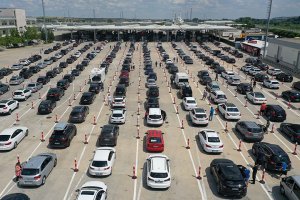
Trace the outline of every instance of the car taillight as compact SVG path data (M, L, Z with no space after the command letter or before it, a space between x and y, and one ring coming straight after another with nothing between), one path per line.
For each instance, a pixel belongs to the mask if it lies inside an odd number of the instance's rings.
M67 139L64 137L59 140L65 141Z
M103 169L106 170L110 169L110 167L106 167L106 168Z
M38 175L34 177L35 180L39 180L41 177L41 175Z
M94 170L94 167L90 166L90 169Z
M5 145L9 145L13 142L8 142L6 143L5 144Z
M223 148L224 145L220 145L219 148Z
M292 100L293 99L297 98L295 96L291 96Z
M8 109L8 107L6 106L2 109Z
M275 112L272 112L272 116L275 116Z
M207 144L205 144L206 147L211 148L211 146Z

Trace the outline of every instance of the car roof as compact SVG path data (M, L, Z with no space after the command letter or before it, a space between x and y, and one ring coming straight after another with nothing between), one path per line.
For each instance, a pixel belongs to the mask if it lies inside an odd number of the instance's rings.
M161 109L159 108L149 108L149 115L161 115Z
M270 104L268 105L267 106L272 108L277 111L281 110L285 110L279 105Z
M219 137L218 133L216 131L209 129L205 129L201 130L204 131L206 133L207 137Z
M197 108L193 109L195 113L206 113L204 109L202 108Z
M60 131L65 130L65 129L68 125L69 124L64 122L60 122L56 124L54 128L54 130Z
M11 100L2 100L1 99L0 104L5 104L9 102Z
M215 91L212 92L215 92L217 94L225 94L223 91L219 90Z
M287 155L285 151L278 145L277 144L273 144L265 142L261 142L268 147L273 153L278 154L285 154Z
M168 158L167 157L167 156L161 154L159 155L154 155L148 156L150 157L148 158L152 160L151 165L151 171L154 172L167 172L168 168L167 170L167 163L166 163Z
M186 100L192 100L196 101L194 97L185 97Z
M39 168L44 161L44 160L48 157L44 155L46 154L41 154L30 158L23 166L23 170L24 168L31 169L35 169Z
M148 130L147 132L147 136L150 137L162 137L162 131L160 130Z
M242 122L249 128L255 128L259 127L257 123L253 121L239 121Z
M115 151L115 149L110 147L100 147L96 149L95 154L93 160L104 161L106 161L108 158L109 154L111 151Z
M123 110L125 109L113 109L112 112L114 114L123 114Z
M235 104L231 103L226 103L228 102L224 103L226 106L227 107L236 107Z
M3 130L0 134L1 135L11 135L18 129L22 129L26 127L16 126L15 126L13 127L7 128Z

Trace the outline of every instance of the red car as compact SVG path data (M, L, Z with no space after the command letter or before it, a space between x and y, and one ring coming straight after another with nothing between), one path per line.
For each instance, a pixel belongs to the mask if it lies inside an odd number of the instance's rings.
M163 152L164 150L164 141L162 132L159 130L149 130L147 131L146 142L146 150L150 152Z
M129 78L129 72L127 71L121 71L119 78L120 77L125 77Z

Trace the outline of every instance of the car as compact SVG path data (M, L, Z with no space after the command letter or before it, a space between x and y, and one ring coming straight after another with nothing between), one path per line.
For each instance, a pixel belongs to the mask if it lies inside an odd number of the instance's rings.
M227 82L229 85L237 85L241 83L239 76L235 75L233 76L228 77Z
M19 143L27 136L28 136L28 128L23 126L15 126L13 127L7 128L3 130L0 134L0 151L8 151L14 149L16 149Z
M272 76L275 76L283 72L279 69L273 68L269 68L267 71L268 74Z
M236 90L238 92L241 94L246 94L248 92L253 92L253 88L251 84L249 83L241 83L237 85Z
M119 84L122 84L126 86L127 88L130 84L130 80L129 77L120 77L119 80Z
M251 102L254 104L259 104L266 103L267 101L267 100L263 93L261 92L247 92L246 94L246 98Z
M54 70L50 70L46 72L46 76L50 78L50 79L55 77L57 75Z
M17 200L15 199L22 200L30 200L29 196L23 193L10 193L12 194L8 194L4 196L3 196L1 200Z
M249 57L245 59L246 64L247 63L251 63L252 64L256 62L256 58L252 57Z
M175 74L179 72L178 67L174 65L173 65L169 67L168 72L171 74Z
M225 71L226 71L224 67L220 66L218 66L214 69L215 73L216 73L220 74Z
M159 108L149 108L147 113L147 116L144 118L146 118L146 122L148 126L161 126L164 122L164 118L162 110Z
M52 113L52 112L56 106L56 102L54 101L48 100L44 100L42 101L41 101L38 107L38 114L47 114Z
M193 125L202 125L207 126L208 124L208 117L205 110L201 108L195 108L189 111L189 117Z
M59 101L62 97L63 95L64 97L64 90L60 88L50 88L47 93L46 98L48 100Z
M254 80L258 82L263 82L265 80L269 80L269 76L265 73L259 73L254 76Z
M273 122L282 122L286 120L286 111L279 105L277 105L267 104L266 109L263 113L264 116L268 119Z
M199 142L204 151L208 153L222 153L223 151L224 145L220 138L218 133L213 130L209 129L203 129L198 132L198 136Z
M192 97L192 89L190 85L189 84L185 84L181 86L180 87L178 91L178 95L181 99L185 97Z
M114 96L126 96L126 92L127 90L125 85L123 84L118 84L116 87L114 94Z
M264 86L270 89L279 89L280 83L276 80L264 80L263 82L263 86Z
M281 170L282 162L285 162L287 165L287 170L288 172L291 168L291 162L289 157L287 153L278 145L265 142L257 142L252 145L252 153L255 158L260 154L261 154L264 161L265 161L263 165L265 166L263 166L265 170L274 171L280 172Z
M75 125L71 123L59 122L54 127L54 129L49 139L49 146L52 148L62 148L69 147L71 143L72 140L77 133L77 129Z
M206 85L211 82L212 82L212 81L211 77L207 76L201 76L203 77L199 78L199 83L202 85Z
M113 100L111 104L111 107L115 108L118 107L125 108L126 106L126 98L123 96L115 96L114 95Z
M126 109L120 108L114 108L112 111L111 116L110 114L109 122L112 124L124 124L126 120Z
M63 79L65 79L69 81L69 83L72 83L75 78L76 77L72 74L65 74L63 77Z
M89 92L92 92L96 94L99 94L101 90L102 86L102 84L96 83L91 83L89 88Z
M58 59L62 58L62 54L58 53L56 53L55 56L56 59Z
M293 80L293 76L289 74L283 72L281 73L280 73L276 75L276 79L282 82L292 82Z
M76 76L77 75L78 76L82 70L83 71L85 68L85 66L81 64L77 64L75 69L77 70L73 71L72 69L72 73ZM80 72L77 71L78 69L79 71Z
M240 121L236 123L235 128L236 132L240 133L241 136L244 141L253 142L262 141L264 137L264 133L263 126L256 123L257 122L251 121Z
M98 147L97 149L96 147L95 153L92 160L91 161L89 166L88 173L93 176L108 176L112 174L112 170L116 157L116 151L114 148L110 147Z
M0 74L4 76L8 76L9 74L13 73L13 70L10 68L1 68L0 70Z
M210 76L208 71L206 70L202 70L198 71L197 75L199 78L204 77Z
M155 97L150 97L146 99L145 106L146 110L148 110L150 108L159 108L159 98Z
M279 129L281 133L283 133L289 137L291 141L295 143L296 141L299 145L300 143L300 124L290 123L281 123Z
M29 79L33 74L34 73L30 70L28 69L30 68L24 68L20 71L19 76L20 76L24 78L25 79Z
M58 81L56 85L56 87L64 90L67 90L70 85L70 82L66 79L62 79Z
M46 76L42 76L38 77L38 78L36 82L41 83L44 85L45 85L50 82L50 78Z
M91 92L84 92L81 97L80 102L79 104L82 105L89 105L93 103L96 97L95 93Z
M161 154L153 154L148 157L146 162L147 170L147 186L152 188L161 189L166 189L170 187L171 185L171 179L170 162L169 158L165 155Z
M98 142L98 146L115 146L117 145L117 141L119 134L119 127L120 126L116 125L108 124L110 125L105 125L103 126L100 134L97 141Z
M43 88L43 84L36 82L32 82L28 84L27 83L26 89L31 90L32 93L34 93L38 91L42 88Z
M155 79L148 79L145 85L146 85L147 88L152 87L157 87L157 85Z
M258 68L256 67L252 67L254 68L249 69L248 74L252 76L254 76L262 71Z
M79 76L81 72L81 71L77 69L73 69L71 72L72 75L75 76Z
M68 63L66 62L60 62L59 67L64 68L66 68L68 65Z
M53 153L42 153L37 155L30 158L24 163L22 165L21 175L18 184L20 186L40 186L45 184L46 183L46 179L57 164L57 156Z
M47 67L47 63L45 62L40 62L35 66L37 66L41 69L45 69L43 68Z
M300 91L300 81L296 81L298 82L294 82L292 85L292 89L293 88L297 90Z
M226 103L227 101L227 97L223 91L219 90L217 91L212 91L210 94L210 99L212 102L217 104L222 103Z
M147 80L150 79L155 79L153 80L157 81L157 74L153 72L154 73L149 73L147 79Z
M244 73L248 73L249 70L253 68L253 66L251 65L245 65L241 67L241 71L246 72Z
M89 181L84 184L83 184L78 193L77 199L75 200L106 200L107 198L107 185L100 181Z
M215 91L219 91L220 89L218 82L214 81L210 82L208 82L206 86L206 89L210 92Z
M218 104L217 108L219 113L225 118L223 119L235 120L239 120L241 118L241 114L238 108L232 103L231 103L225 102L227 103L222 103Z
M300 102L300 92L295 90L286 90L288 91L283 91L281 95L282 98L290 102Z
M299 190L300 186L300 176L298 175L292 175L294 176L285 177L281 179L280 186L280 193L286 197L290 200L299 200L300 198Z
M41 69L37 66L30 66L29 69L33 74L40 72Z
M24 77L23 77L16 75L14 76L12 76L9 81L9 85L19 85L24 82Z
M183 106L185 110L189 111L197 107L197 103L194 97L184 97L182 101Z
M242 174L238 166L232 161L228 159L214 159L210 164L210 174L211 172L213 178L217 184L217 193L226 196L237 196L240 198L246 196L247 192L247 186L244 179Z
M16 100L27 100L30 96L31 98L31 90L27 89L20 89L16 90L13 94L13 99Z
M10 69L15 71L18 70L22 69L24 66L21 64L13 64L11 68Z
M147 152L163 152L164 150L164 140L162 131L158 130L147 130L146 135L146 148Z
M27 59L21 59L20 61L19 59L19 64L25 66L27 66L31 64L31 62Z
M221 73L221 77L225 78L227 81L229 77L231 77L235 76L235 73L232 71L222 71Z
M46 58L44 61L45 64L50 65L54 62L53 61L51 58Z
M152 86L150 87L149 87L146 93L146 95L148 98L151 97L159 97L159 88L157 87Z
M0 114L9 114L9 116L12 112L13 111L18 108L19 108L19 103L18 101L9 99L10 100L0 100Z
M9 85L5 84L4 84L0 82L0 95L2 95L10 90L10 89Z
M73 123L80 123L84 122L86 118L89 113L89 107L84 105L79 105L81 106L77 106L73 107L71 113L70 113L68 122Z

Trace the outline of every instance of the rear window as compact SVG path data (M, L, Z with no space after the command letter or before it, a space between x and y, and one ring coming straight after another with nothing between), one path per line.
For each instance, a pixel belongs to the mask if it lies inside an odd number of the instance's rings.
M188 79L180 79L177 81L181 83L184 82L184 83L188 82Z
M35 84L28 84L28 87L35 87Z
M37 175L39 173L39 169L25 169L27 168L23 169L22 168L21 175L26 175L30 176L33 175Z
M157 137L151 137L149 140L150 143L161 143L161 138Z
M20 92L14 92L14 95L22 95L24 93Z
M195 117L198 118L206 118L206 114L195 114Z
M151 177L156 178L167 178L168 177L168 173L157 173L151 172L150 175Z
M161 115L149 115L149 118L154 119L161 119Z
M240 111L236 108L227 108L227 111L230 112L238 112Z
M101 81L101 77L99 76L94 76L92 79L92 81Z
M0 142L8 141L10 137L10 135L0 135ZM1 107L1 106L0 105L0 107Z
M220 142L220 139L217 137L208 137L208 142L216 142L216 143Z
M0 108L2 108L6 107L6 105L2 105L4 104L0 105Z
M222 98L226 99L226 96L222 94L221 95L217 95L217 98Z
M92 164L92 166L97 167L106 167L107 165L107 161L93 161Z
M196 102L193 100L187 100L187 103L195 104Z
M124 116L120 113L115 113L117 114L113 114L113 117L120 117Z
M248 128L248 131L254 133L258 133L262 132L261 128Z

